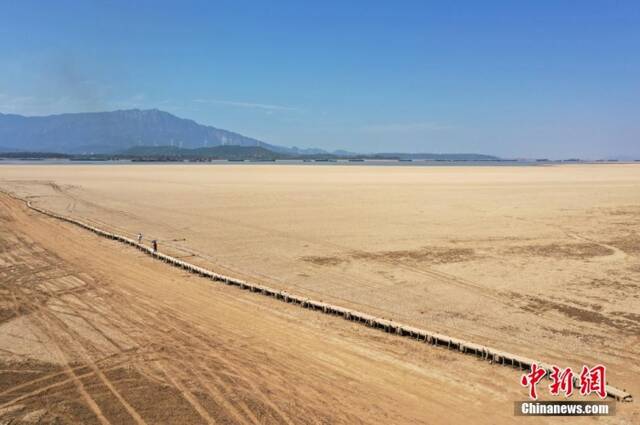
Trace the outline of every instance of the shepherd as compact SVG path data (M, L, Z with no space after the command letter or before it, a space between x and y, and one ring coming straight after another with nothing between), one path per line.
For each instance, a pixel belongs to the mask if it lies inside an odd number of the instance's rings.
M156 252L157 252L157 241L155 240L152 241L153 251Z

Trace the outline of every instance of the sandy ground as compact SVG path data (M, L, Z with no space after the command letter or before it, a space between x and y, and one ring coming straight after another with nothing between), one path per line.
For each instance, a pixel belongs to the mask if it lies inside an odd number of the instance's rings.
M484 423L511 422L512 407L510 400L519 393L503 389L517 376L511 370L385 334L182 273L126 247L34 213L18 203L0 195L1 274L2 318L0 325L0 418L6 423L368 423L460 423L471 415Z
M131 235L141 231L147 239L160 239L160 249L215 270L416 325L565 366L606 363L610 382L635 394L640 392L640 165L606 165L537 167L384 167L349 166L199 165L0 166L0 187L33 200L38 205ZM513 420L510 401L525 399L524 389L518 386L518 373L467 360L440 350L433 353L382 335L366 336L346 325L320 325L329 319L285 320L308 313L282 313L288 308L252 299L251 305L260 305L260 321L280 320L317 328L300 332L319 340L318 329L338 331L335 342L347 350L376 350L367 360L386 359L399 366L413 360L406 378L389 371L391 378L379 387L380 400L372 394L359 394L359 403L347 401L348 390L340 383L325 395L353 407L352 416L330 415L321 396L314 411L308 393L292 405L311 412L310 419L385 422L383 414L395 421L457 422L448 409L454 406L457 414L488 423ZM129 268L114 259L112 265L100 264L82 273L119 273L111 281L110 291L134 291L136 297L153 297L158 288L141 290L142 259ZM196 278L170 278L178 272L161 270L156 278L181 287L165 293L173 303L178 296L216 312L220 307L191 287ZM281 354L303 365L308 360L301 354L287 353L298 344L299 333L280 324ZM634 423L640 419L636 402L619 406L616 421ZM242 302L244 296L233 294L227 304L239 303L236 312L248 321L257 314ZM351 377L357 387L361 379L381 379L365 365ZM34 262L72 250L49 246ZM430 383L415 383L426 370L439 382L437 392ZM484 416L486 406L497 404L504 417ZM333 369L318 367L316 374L333 382ZM77 253L68 261L78 267L90 262ZM231 325L217 316L210 326ZM459 388L442 386L442 382L459 382ZM234 330L248 333L242 320ZM129 321L130 310L117 316ZM292 379L301 380L303 366ZM17 327L15 317L5 324Z

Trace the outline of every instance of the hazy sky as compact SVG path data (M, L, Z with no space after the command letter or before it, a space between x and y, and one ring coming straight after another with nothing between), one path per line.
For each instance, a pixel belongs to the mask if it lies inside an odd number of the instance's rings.
M517 157L599 157L615 155L640 156L640 0L627 1L399 1L174 1L20 1L0 1L0 112L36 115L69 112L155 107L206 124L232 130L276 144L362 151L478 152Z

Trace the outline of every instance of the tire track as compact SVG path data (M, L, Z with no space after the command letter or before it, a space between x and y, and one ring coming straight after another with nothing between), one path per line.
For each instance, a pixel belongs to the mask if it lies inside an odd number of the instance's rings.
M110 391L122 405L138 425L146 425L146 421L139 414L124 398L93 360L80 341L85 340L85 338L72 329L63 321L57 317L57 315L50 313L46 313L53 322L57 323L60 330L60 335L64 333L68 334L70 343L69 347L74 346L76 347L74 351L80 355L84 361L93 371L100 380Z
M160 370L164 373L168 380L172 385L180 391L182 395L189 403L208 424L215 424L216 422L208 413L205 408L201 405L194 395L185 387L179 382L179 379L174 378L171 373L167 373L167 368L163 366L161 361L157 361L156 364Z
M82 382L73 369L69 365L69 360L55 338L55 331L53 331L47 321L40 318L39 322L42 327L41 329L48 333L57 356L59 359L71 381L75 384L77 390L85 402L87 407L91 410L101 424L106 425L110 425L110 423L96 402L91 396ZM7 407L5 406L15 404L16 400L15 398L13 401L2 404L0 408Z
M60 276L53 276L48 279L49 283L41 286L49 293L49 299L54 299L63 306L64 306L67 311L58 313L59 314L72 314L67 312L68 311L73 312L74 317L79 317L88 325L94 329L97 329L90 320L81 313L77 305L68 302L64 296L72 294L76 300L81 300L79 294L88 292L88 290L96 289L94 284L91 288L82 288L82 291L65 291L55 290L48 286L52 281ZM88 309L98 314L112 325L116 325L106 316L98 311L90 304L82 302L82 304ZM252 423L257 423L257 418L243 405L245 414L252 418ZM100 375L99 371L94 369L91 374L84 374L88 376L95 374L101 378L106 378ZM240 423L245 422L239 415L236 415L236 421ZM172 382L179 382L180 378L169 376L172 378ZM69 271L63 274L66 276L74 275L73 271ZM122 312L117 314L121 317L126 317L127 312ZM172 375L166 368L163 370L165 375ZM124 334L128 334L122 330L121 326L115 326ZM113 391L113 387L106 383L105 384L109 389ZM212 396L215 397L215 396L209 385L208 387ZM41 392L37 390L33 392L34 395ZM171 341L167 341L169 346L173 345ZM36 382L30 382L29 386L39 381L37 379ZM37 308L42 309L42 305L38 305ZM133 338L129 335L129 339L136 340ZM209 372L212 376L213 374L209 368ZM14 388L10 391L14 391L18 388ZM113 343L116 342L110 339L108 339ZM229 410L233 413L233 408ZM79 338L77 334L74 337ZM217 400L221 400L219 396ZM228 402L226 406L230 406ZM104 333L99 333L104 336ZM119 345L113 344L117 347ZM183 388L181 391L184 392Z
M155 338L149 338L148 335L153 334L160 324L147 310L145 318L138 316L139 320L135 323L140 327L144 326L145 332L140 332L145 341L137 341L139 346L144 346L148 344L153 344L153 340L157 340L161 338L167 339L172 337L165 335L155 335ZM245 419L239 414L233 405L214 391L210 385L204 380L200 379L197 373L193 373L191 377L197 379L200 384L207 389L210 397L227 408L234 418L237 423L247 423ZM182 370L189 370L195 365L204 369L213 376L215 376L205 363L199 362L192 356L181 350L172 358L190 358L192 360L190 369L184 362L179 361ZM132 303L126 302L124 298L117 304L127 311L120 311L113 315L116 317L128 317L131 321L133 314L138 315L131 310ZM116 323L106 315L103 315L103 319L111 326L115 328L132 340L138 339L122 329L122 325ZM173 338L165 342L164 346L173 347L175 351L185 343ZM101 315L92 305L78 298L78 301L85 305L89 309ZM245 413L254 420L251 422L258 423L254 415L247 409ZM199 340L196 336L192 338L189 343ZM170 373L165 368L162 373L166 375ZM135 297L139 300L143 297ZM180 378L174 377L174 381ZM150 304L148 308L153 308ZM241 403L241 406L247 407ZM181 390L177 386L176 389Z
M41 330L45 331L50 340L55 346L67 374L72 378L76 376L74 370L69 365L69 361L64 352L58 343L59 340L63 341L68 348L75 347L74 352L80 355L87 365L91 368L93 372L118 400L132 417L138 425L146 425L146 423L142 418L121 395L92 359L85 349L79 341L83 340L82 336L78 334L66 325L57 315L50 312L41 304L35 304L31 303L31 307L35 310L31 316L35 319ZM89 394L84 385L78 378L74 380L80 392L90 408L102 423L109 423L95 401ZM50 300L54 299L59 300L53 291L45 285L39 285L48 295ZM24 295L22 304L28 303L25 299L29 299L28 295ZM15 287L18 291L22 292L22 287Z

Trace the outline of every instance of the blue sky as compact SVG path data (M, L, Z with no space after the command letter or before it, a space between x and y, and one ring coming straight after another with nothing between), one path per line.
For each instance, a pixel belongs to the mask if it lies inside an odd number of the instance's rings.
M177 2L149 1L21 1L0 1L0 112L30 115L136 108L157 108L210 125L235 131L275 144L361 151L475 152L514 157L598 157L625 155L640 157L640 1L630 1L374 1L229 1Z

